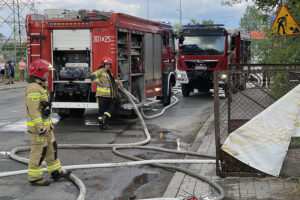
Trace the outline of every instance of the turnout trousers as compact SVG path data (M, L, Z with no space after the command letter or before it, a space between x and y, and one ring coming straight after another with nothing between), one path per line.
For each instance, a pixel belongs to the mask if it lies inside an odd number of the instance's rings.
M111 115L114 109L113 100L111 97L98 97L98 104L99 108L98 117L99 120L103 120L104 117L109 118L107 119L111 118Z
M28 167L28 177L29 181L34 181L42 178L43 171L42 170L42 164L43 160L45 160L48 173L51 177L51 173L57 170L61 173L62 171L60 161L57 156L57 144L55 140L53 132L52 133L52 129L46 137L41 136L37 133L30 133L31 147L31 148Z

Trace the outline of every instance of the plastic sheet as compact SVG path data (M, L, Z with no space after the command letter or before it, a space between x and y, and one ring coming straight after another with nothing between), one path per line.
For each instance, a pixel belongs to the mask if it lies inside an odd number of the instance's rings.
M261 171L274 176L279 176L280 171L290 143L291 137L300 136L300 85L296 87L265 110L245 124L230 134L222 146L222 150L248 165Z

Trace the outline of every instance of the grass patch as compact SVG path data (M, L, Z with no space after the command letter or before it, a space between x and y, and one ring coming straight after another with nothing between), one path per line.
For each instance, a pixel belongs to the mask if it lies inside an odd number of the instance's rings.
M297 183L294 187L294 191L296 196L300 196L300 179L299 177Z
M300 147L300 137L293 137L291 140L290 146L293 146L291 147L295 146Z
M15 69L15 76L14 81L16 82L20 80L20 73L19 66L20 65L16 64ZM25 69L25 73L24 80L27 80L27 69Z

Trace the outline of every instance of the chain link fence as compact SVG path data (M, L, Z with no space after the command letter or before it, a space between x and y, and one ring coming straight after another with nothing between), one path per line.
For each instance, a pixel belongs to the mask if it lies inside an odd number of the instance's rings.
M6 62L9 61L10 57L14 58L15 62L16 62L15 71L15 79L13 80L18 81L20 78L20 72L18 64L21 58L24 59L25 62L27 66L27 62L26 47L25 45L18 45L15 50L14 47L12 44L5 44L0 43L0 57L3 59L4 63L8 63ZM25 74L25 79L27 76L27 69L26 67Z
M226 71L214 71L214 95L215 117L215 129L217 169L217 174L220 176L244 176L263 175L263 173L239 161L225 152L221 150L221 146L225 141L229 134L250 120L292 89L300 83L300 64L233 64L229 65L230 69Z

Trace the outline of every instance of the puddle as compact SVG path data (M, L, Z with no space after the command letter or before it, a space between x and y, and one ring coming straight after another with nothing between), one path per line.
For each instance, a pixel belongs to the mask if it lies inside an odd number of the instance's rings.
M10 152L2 151L0 151L0 155L10 155Z
M4 151L0 151L0 160L8 160L9 158L10 152ZM0 197L0 199L1 199L1 198Z
M122 195L119 197L114 199L117 200L123 200L136 199L134 194L138 189L139 188L144 185L150 183L154 181L158 178L158 174L150 173L145 173L141 175L134 178L132 183L126 188L122 191Z
M151 130L150 132L152 137L151 144L160 144L163 146L161 147L177 150L189 150L190 148L190 141L188 141L185 139L174 135L179 132L175 130Z
M55 117L50 119L52 120L52 121L55 125L58 121L59 122L60 119Z
M10 132L22 132L27 133L27 128L26 119L16 122L2 121L0 123L0 129L1 131ZM59 120L59 118L52 118L52 121L55 125Z
M85 123L86 126L98 126L99 124L99 122L97 121L86 120Z
M201 196L202 200L212 200L216 198L217 196L218 198L218 195L212 194L207 194L203 196Z
M103 186L101 182L105 182L105 178L103 177L97 176L95 176L91 178L85 178L84 180L88 181L87 180L91 181L91 183L90 187L92 187L96 189L96 190L100 190L103 189Z
M26 120L21 120L23 121L13 122L14 123L6 122L1 122L0 125L0 130L7 132L22 132L26 133L27 131L27 129Z
M132 123L129 119L128 123L127 121L118 121L117 119L113 118L111 119L110 119L108 123L111 125L117 126L122 125L127 125ZM99 124L99 122L97 118L93 119L85 119L84 121L84 125L89 126L98 126ZM134 120L133 122L135 122Z

